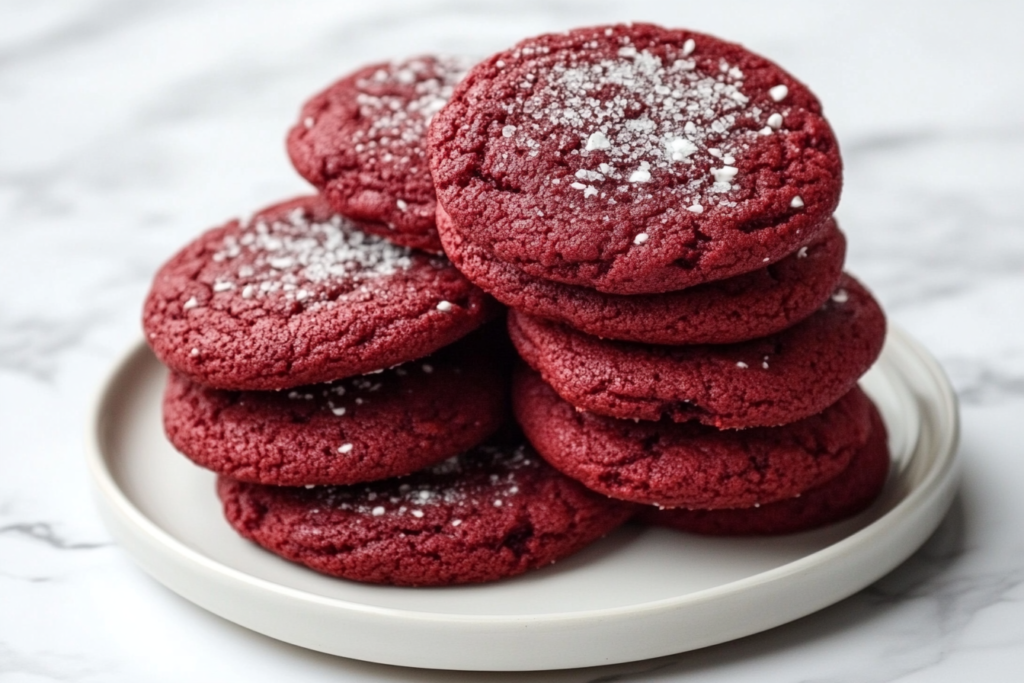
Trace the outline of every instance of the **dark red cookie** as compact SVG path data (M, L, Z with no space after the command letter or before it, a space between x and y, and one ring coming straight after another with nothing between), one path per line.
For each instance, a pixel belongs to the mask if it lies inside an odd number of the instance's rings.
M297 171L315 185L340 214L367 222L363 229L384 236L398 244L440 252L434 217L436 201L425 149L425 135L430 118L441 108L472 62L462 59L424 56L398 63L384 63L367 66L331 85L304 105L298 123L289 131L287 149Z
M477 334L432 355L382 372L280 392L230 391L206 388L172 372L164 398L163 415L165 431L176 448L197 464L237 480L287 486L359 483L404 475L456 455L484 441L506 421L507 367L480 345Z
M505 304L521 312L563 323L597 337L656 344L732 343L765 336L791 326L809 316L828 299L840 277L845 253L845 237L834 225L818 239L779 262L760 270L674 292L648 295L614 295L534 277L502 261L453 232L442 229L446 252L458 269L473 282ZM443 226L448 219L443 209L438 209L438 223Z
M228 521L240 534L275 553L321 572L358 581L408 586L438 586L492 581L548 565L578 550L616 528L632 514L635 508L595 494L549 467L524 444L496 441L408 477L348 487L286 488L238 482L225 477L218 478L218 490Z
M838 202L842 178L838 145L815 97L800 83L776 65L740 47L706 35L645 24L585 28L530 39L473 67L431 124L428 137L432 173L439 202L452 218L452 230L530 275L617 294L669 292L755 270L785 257L821 234Z
M561 398L536 373L521 366L513 380L513 410L527 438L550 464L593 490L618 499L661 506L712 509L754 506L792 497L834 477L847 466L854 453L866 443L870 432L870 401L856 388L820 414L778 427L722 431L695 423L649 422L616 419L579 411Z
M852 278L845 274L827 304L818 312L789 329L767 337L729 345L667 347L599 339L562 325L512 311L509 315L509 331L520 354L566 400L581 409L622 419L697 421L724 429L785 424L819 412L850 390L876 359L883 345L886 325L884 315L870 294Z
M209 231L179 252L158 272L144 306L143 325L150 345L165 364L196 382L217 388L260 390L287 388L370 372L428 355L480 326L496 312L498 305L457 271L446 258L419 253L363 233L337 215L318 197L303 197L267 208L244 225L236 221Z
M854 456L847 468L834 478L795 497L754 508L716 510L646 509L635 517L642 522L696 533L714 535L765 535L793 533L827 525L852 516L866 509L880 494L887 478L890 460L885 427L876 409L872 409L872 431L869 440Z

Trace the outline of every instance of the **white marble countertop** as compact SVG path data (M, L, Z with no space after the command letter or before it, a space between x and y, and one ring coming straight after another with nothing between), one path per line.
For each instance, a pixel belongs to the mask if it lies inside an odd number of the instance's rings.
M485 5L468 1L330 3L21 0L0 5L0 435L0 681L481 681L906 681L1019 680L1024 670L1024 455L1024 43L1018 34L1024 8L1008 3L867 2L834 3L518 2ZM402 669L330 657L272 641L206 613L150 580L112 541L95 512L80 445L91 398L114 360L137 338L140 303L156 266L190 237L217 222L307 189L286 160L282 139L304 98L354 66L373 60L436 51L487 54L529 34L630 18L691 27L738 41L780 62L817 91L841 140L847 181L839 215L850 241L849 267L875 290L891 318L930 348L950 374L962 400L964 484L951 513L932 539L907 563L868 589L820 613L758 636L692 653L600 669L532 674L458 674Z

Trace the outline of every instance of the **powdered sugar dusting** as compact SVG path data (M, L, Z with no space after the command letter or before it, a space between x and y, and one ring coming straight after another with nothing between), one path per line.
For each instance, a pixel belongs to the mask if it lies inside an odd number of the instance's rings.
M369 78L358 80L356 100L362 118L370 124L365 129L354 131L352 138L356 151L379 155L381 160L396 168L396 173L413 172L426 167L426 155L423 145L430 119L448 102L454 87L473 64L469 59L450 57L424 57L387 65L379 69Z
M451 458L406 478L349 486L323 486L303 493L316 501L318 510L340 510L368 517L405 516L421 519L436 513L430 511L442 507L461 512L450 521L452 526L460 526L475 507L503 507L514 504L526 481L524 474L540 467L540 460L522 445L516 447L484 445L462 455Z
M506 110L516 125L507 124L502 131L530 156L535 156L541 140L549 138L552 124L578 138L580 145L568 154L575 177L550 178L551 183L565 182L582 194L582 199L598 198L614 205L616 193L627 192L646 199L645 183L661 182L679 197L680 204L695 214L714 204L730 204L729 192L745 181L737 163L765 127L771 132L782 126L782 115L751 104L751 94L745 91L743 70L721 58L710 72L705 61L698 64L701 43L691 38L659 55L633 45L622 35L615 55L598 59L587 50L560 53L535 74L528 73L520 87L528 91L519 103L506 104ZM547 54L543 46L519 48L515 57L526 60L533 54ZM597 40L587 43L584 48L599 48Z
M221 269L211 286L214 293L238 291L244 299L280 298L309 307L331 302L342 291L409 269L413 264L413 251L393 244L382 238L361 232L352 224L338 215L325 222L311 221L301 209L296 209L285 219L269 223L261 220L225 237L220 248L211 258Z
M371 405L381 392L401 388L402 378L414 376L418 374L427 375L433 372L434 368L430 365L430 373L423 368L425 364L418 362L410 362L384 370L322 384L312 385L290 390L285 395L289 400L301 402L314 401L318 402L318 409L329 412L337 417L345 417L358 419L358 407ZM464 370L458 359L450 358L444 367L454 373L460 373ZM338 448L338 452L345 454L352 452L352 444L345 442Z

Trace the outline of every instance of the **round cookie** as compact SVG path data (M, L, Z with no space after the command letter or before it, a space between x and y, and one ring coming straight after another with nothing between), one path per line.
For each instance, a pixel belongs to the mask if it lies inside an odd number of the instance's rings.
M206 388L174 373L170 377L162 406L165 433L176 448L200 466L241 481L287 486L359 483L405 475L462 452L484 441L506 421L507 368L503 362L485 349L478 334L424 358L382 372L280 392L230 391Z
M657 509L652 507L639 513L635 518L641 522L695 533L713 535L768 535L794 533L827 525L853 516L867 508L881 493L887 477L890 461L885 426L876 410L872 410L872 431L869 440L854 456L847 468L834 478L795 497L753 508L714 510Z
M672 291L762 268L797 250L822 233L839 200L842 173L838 145L816 99L806 87L776 65L740 47L706 35L644 24L586 28L532 38L473 67L431 124L428 137L432 173L439 202L452 218L451 229L529 275L616 294L639 294Z
M809 316L828 299L840 277L845 254L845 237L833 223L821 237L767 268L678 291L649 295L616 295L530 276L461 237L458 233L441 228L446 253L466 277L506 305L521 312L559 322L598 337L654 344L674 345L707 343L722 344L762 337L785 329ZM438 224L443 226L450 218L439 208Z
M319 189L341 215L366 222L363 229L402 245L440 252L434 217L436 201L425 149L425 135L430 119L450 97L453 88L472 64L465 59L424 56L397 63L385 63L366 66L335 83L303 105L298 123L289 132L286 148L297 171Z
M402 479L345 487L287 488L244 483L220 476L217 487L229 523L243 536L279 555L323 573L359 581L406 586L439 586L493 581L547 565L586 546L620 525L634 512L634 507L602 497L552 469L523 443L498 440Z
M673 508L715 509L753 506L790 498L838 475L867 440L870 432L870 401L857 387L821 413L784 426L724 431L694 423L647 422L616 419L579 411L559 397L536 373L521 366L513 380L513 410L527 438L550 464L593 490L618 499Z
M823 308L797 325L770 336L734 344L667 347L598 339L562 325L512 311L508 320L511 337L519 353L563 398L578 408L622 419L697 421L720 428L740 428L781 425L819 412L848 392L877 358L884 342L886 325L884 315L870 294L852 277L845 275Z
M360 231L317 197L302 197L267 208L245 224L235 221L207 232L179 252L158 271L144 306L143 324L149 344L163 363L197 383L224 389L251 390L282 389L365 373L425 356L472 331L498 312L497 303L464 278L446 258L416 252Z

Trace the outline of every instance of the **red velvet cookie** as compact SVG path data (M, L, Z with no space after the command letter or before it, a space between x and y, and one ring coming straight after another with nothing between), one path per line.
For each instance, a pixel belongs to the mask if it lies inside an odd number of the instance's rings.
M297 171L317 187L339 214L366 222L363 228L402 245L440 252L434 217L436 201L425 149L425 135L430 118L441 108L472 63L462 59L423 56L403 62L369 65L331 85L304 105L299 122L289 131L287 149Z
M241 481L286 486L359 483L404 475L436 463L481 443L506 421L507 368L502 360L483 348L478 334L419 361L410 362L382 372L280 392L232 391L206 388L172 372L164 398L163 415L165 431L176 448L199 465Z
M846 468L854 453L866 443L870 432L870 401L857 387L821 413L780 427L720 430L695 423L651 422L621 420L579 411L557 395L536 373L521 366L513 380L513 410L526 436L540 454L557 469L595 491L619 499L661 506L706 509L746 507L787 499L827 481Z
M352 223L338 216L319 197L304 197L266 208L246 224L234 221L206 233L182 250L160 269L145 303L143 323L149 344L168 367L199 383L218 388L260 390L287 388L370 372L428 355L480 326L496 312L497 305L457 271L445 257L422 254L359 231Z
M548 565L580 549L619 526L633 513L634 508L598 495L549 467L526 445L498 440L405 478L345 487L288 488L246 483L219 477L218 490L229 523L243 536L281 556L327 574L359 581L408 586L438 586L492 581Z
M674 292L648 295L614 295L531 276L466 240L456 232L441 229L446 253L466 277L503 303L523 313L563 323L594 336L655 344L731 343L765 336L786 328L808 317L828 299L841 275L846 246L844 236L834 224L816 240L776 264L752 272ZM438 210L438 225L445 225L449 219L443 209Z
M824 231L841 193L841 164L837 143L816 99L806 87L776 65L740 47L706 35L645 24L585 28L529 39L474 66L430 125L428 139L432 173L439 202L452 218L452 230L530 275L616 294L636 294L672 291L762 268L789 255Z
M872 431L869 440L854 456L847 468L834 478L795 497L752 508L713 510L658 509L652 507L638 514L636 518L642 522L696 533L714 535L765 535L793 533L827 525L852 516L866 509L880 494L887 478L890 460L885 428L877 410L872 410Z
M772 336L729 345L665 347L599 339L562 325L512 311L509 316L509 331L520 354L566 400L581 409L622 419L697 421L724 429L786 424L823 410L850 390L879 355L885 338L885 316L869 293L850 276L844 275L826 306L802 322Z

